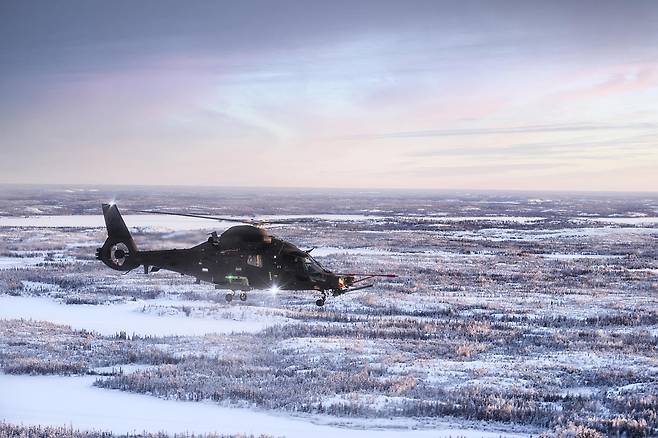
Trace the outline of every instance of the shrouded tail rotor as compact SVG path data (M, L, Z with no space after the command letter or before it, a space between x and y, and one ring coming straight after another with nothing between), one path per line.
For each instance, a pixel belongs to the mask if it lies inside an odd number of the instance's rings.
M133 239L116 205L114 204L103 204L102 208L108 235L108 237L102 247L97 249L96 254L97 258L104 262L110 268L121 271L129 271L139 266L140 264L137 259L137 249Z

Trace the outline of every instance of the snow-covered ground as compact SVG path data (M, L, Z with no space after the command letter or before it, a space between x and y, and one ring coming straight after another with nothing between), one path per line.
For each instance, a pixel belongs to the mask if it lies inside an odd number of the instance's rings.
M495 216L407 216L405 219L432 221L444 223L455 222L499 222L525 224L533 224L545 220L545 217L534 217L512 216L506 216L499 215Z
M57 214L49 198L28 207L23 201L0 204L8 216L0 219L0 342L2 367L8 372L120 374L101 378L108 389L91 386L95 377L0 376L0 418L13 423L64 425L121 432L140 431L244 433L295 436L507 436L497 430L514 433L553 431L584 418L605 435L608 420L621 417L648 424L646 435L656 434L655 403L646 408L656 390L656 252L658 200L526 199L519 195L497 199L474 197L440 197L358 198L332 203L321 197L254 199L250 196L202 199L136 198L132 205L175 211L212 209L238 216L252 209L260 220L299 220L301 225L273 225L266 228L303 248L317 247L310 253L335 272L395 272L400 278L375 280L373 288L331 298L324 308L315 308L312 292L250 293L248 301L227 304L213 287L163 271L150 276L114 274L92 256L104 237L104 220L90 200L72 207L60 200L62 211L93 214L23 217L19 214ZM200 230L222 230L235 224L182 217L127 214L126 223L145 247L189 246L202 239ZM43 320L100 333L92 336L43 322L4 320L8 318ZM156 339L125 339L112 336L122 331L129 335L186 335ZM582 407L565 398L575 395L585 398ZM643 409L619 410L641 401ZM204 401L182 402L164 397ZM605 396L615 392L618 401Z
M650 217L591 217L583 219L581 217L579 221L588 222L592 222L608 224L630 225L639 226L637 225L647 226L658 225L658 217Z
M126 214L122 216L128 227L134 227L153 230L203 230L212 228L223 229L235 225L235 223L223 221L215 222L198 218L146 214L136 215ZM41 228L105 228L103 216L99 215L73 215L51 216L47 215L23 217L0 217L0 227Z
M317 214L313 215L273 215L261 216L255 219L267 222L288 221L303 221L316 220L332 222L372 222L408 220L446 223L472 221L483 222L500 222L526 224L533 223L546 219L541 217L491 216L461 216L457 217L433 216L378 216L362 215ZM224 229L235 225L235 222L221 221L214 221L206 219L179 216L144 214L128 214L122 214L127 226L151 230L203 230L211 228ZM103 216L99 215L48 215L0 217L0 227L43 228L101 228L105 226ZM232 219L246 219L234 217Z
M27 267L36 265L44 261L43 257L0 257L0 270L6 269L10 269Z
M388 421L384 420L356 420L341 422L334 418L323 416L294 416L252 409L223 407L209 402L202 403L167 400L120 391L97 388L92 386L96 376L33 376L0 374L0 420L17 424L33 424L59 426L71 426L76 429L89 429L111 431L118 434L147 432L188 433L261 434L290 437L341 437L346 438L369 437L391 438L403 435L410 438L471 437L520 437L529 435L496 432L461 428L441 423L424 424L411 420Z
M548 259L563 260L586 259L602 259L615 258L624 257L619 255L591 254L581 254L559 253L551 253L549 254L542 254L541 256Z
M544 229L540 227L532 230L523 230L492 228L484 228L473 231L466 231L446 232L446 234L458 238L473 240L506 241L520 241L527 242L545 240L571 238L576 239L607 238L611 238L622 239L630 237L651 235L656 233L656 228L650 227L637 227L619 228L607 226L608 227L582 227L559 229Z
M434 222L438 225L447 223L470 222L499 223L541 226L546 217L532 216L527 217L508 215L480 216L408 215L378 216L352 214L316 214L312 215L270 215L260 216L254 219L280 226L286 224L276 224L277 221L296 221L303 222L315 220L331 222L364 222L368 223L404 221L413 221ZM220 220L215 221L199 218L167 215L147 214L132 214L128 213L122 214L126 224L130 227L154 230L202 230L210 228L222 229L234 226L235 222L224 221ZM26 216L0 216L0 227L39 228L101 228L105 226L103 216L99 215L48 215ZM610 224L619 225L654 226L658 224L658 217L574 217L570 220L575 223L595 225L606 225ZM244 217L237 217L227 216L232 219L251 219Z

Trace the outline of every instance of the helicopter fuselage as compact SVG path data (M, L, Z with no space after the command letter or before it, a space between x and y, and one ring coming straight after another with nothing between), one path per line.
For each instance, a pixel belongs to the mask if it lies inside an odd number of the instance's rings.
M155 272L161 269L195 277L197 280L215 284L217 288L246 291L252 289L313 290L339 290L348 285L350 278L338 276L323 268L306 253L289 243L273 237L260 244L256 243L246 244L239 248L226 247L221 244L222 240L211 237L205 242L191 248L149 251L138 251L134 256L133 262L144 267L144 273Z
M213 231L207 241L190 248L161 250L139 250L115 204L103 204L102 208L108 234L103 246L97 249L96 257L112 269L128 272L142 266L145 274L166 270L194 277L197 283L202 281L214 284L217 289L227 289L232 292L226 295L226 301L231 301L235 291L240 291L240 300L246 300L246 291L253 289L309 290L320 291L321 297L315 302L319 306L323 306L327 295L336 296L346 292L366 288L373 285L352 286L356 283L376 277L394 277L394 274L336 274L322 267L309 253L284 240L270 235L262 228L251 225L239 225L229 228L220 235Z

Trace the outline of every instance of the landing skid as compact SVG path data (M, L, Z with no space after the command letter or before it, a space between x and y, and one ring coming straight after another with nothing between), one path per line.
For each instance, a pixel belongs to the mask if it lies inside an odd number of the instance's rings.
M366 285L344 289L331 290L330 295L335 297L346 293L359 290L368 288L373 287L373 284ZM315 302L316 306L321 307L325 305L328 295L327 291L322 291L320 296ZM236 291L232 291L225 294L225 299L227 303L231 303L235 297ZM247 299L247 291L241 291L238 296L241 302L245 302ZM215 288L219 288L217 284Z
M225 297L226 302L231 303L235 295L235 291L234 293L233 291L226 294ZM247 299L247 295L246 291L242 291L238 296L239 296L240 301L245 302Z

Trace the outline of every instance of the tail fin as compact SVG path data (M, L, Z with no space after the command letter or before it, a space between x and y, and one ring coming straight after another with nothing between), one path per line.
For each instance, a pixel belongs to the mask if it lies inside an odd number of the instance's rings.
M108 266L116 270L124 271L128 271L135 268L140 265L137 259L137 248L131 235L116 205L114 204L103 204L102 208L108 235L103 247L97 249L96 256Z

